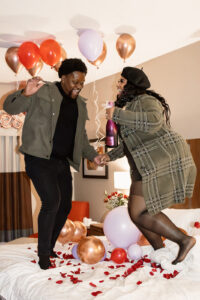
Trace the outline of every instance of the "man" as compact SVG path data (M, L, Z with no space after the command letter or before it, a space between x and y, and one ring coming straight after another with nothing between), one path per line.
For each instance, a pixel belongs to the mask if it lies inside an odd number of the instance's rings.
M42 269L47 269L51 266L49 256L58 257L53 250L59 234L66 220L71 208L72 188L72 178L70 170L70 165L78 171L82 157L86 158L100 165L101 160L99 155L89 143L85 128L85 123L88 118L85 100L79 94L84 85L85 78L87 71L86 65L79 59L65 59L61 65L58 72L61 82L44 82L38 77L33 78L28 81L24 90L20 90L8 96L4 103L4 110L10 114L17 114L21 112L26 112L25 122L23 127L22 140L20 151L24 154L26 171L28 175L31 179L40 197L42 204L38 219L38 248L39 264Z

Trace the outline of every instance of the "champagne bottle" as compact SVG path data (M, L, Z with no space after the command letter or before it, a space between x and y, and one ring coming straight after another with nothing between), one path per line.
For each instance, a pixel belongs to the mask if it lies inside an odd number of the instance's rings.
M107 120L106 129L106 146L110 148L112 148L117 147L118 143L118 139L117 126L113 120ZM109 108L114 106L114 102L108 102L106 106L106 108Z

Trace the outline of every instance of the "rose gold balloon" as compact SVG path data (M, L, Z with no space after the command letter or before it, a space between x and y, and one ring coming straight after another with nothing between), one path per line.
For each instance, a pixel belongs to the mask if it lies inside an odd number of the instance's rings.
M124 59L124 60L130 56L133 52L134 51L136 46L136 42L134 38L129 34L123 33L125 34L121 34L117 40L116 44L116 48L120 57Z
M71 240L73 242L79 242L82 238L86 237L87 233L87 229L85 225L83 225L85 224L79 221L74 221L75 229L74 233Z
M58 72L60 66L63 60L67 58L67 54L64 48L61 47L61 57L58 63L54 66L52 67Z
M92 62L93 61L88 61L93 65L95 65L98 69L100 65L103 61L104 61L107 53L107 48L105 42L103 42L103 49L101 54L96 60Z
M58 241L64 245L66 243L70 241L71 241L73 234L74 236L75 229L75 225L71 220L67 219L67 220L60 232L58 239Z
M5 59L8 65L16 74L21 70L22 66L22 65L19 60L18 53L18 47L11 47L6 51L5 58Z
M37 76L42 69L43 67L43 63L41 59L39 59L38 63L37 61L33 68L29 69L27 69L27 70L31 76Z
M82 262L89 264L94 264L100 261L104 257L105 253L105 248L103 242L99 239L94 236L90 236L82 239L79 243L77 247L77 252L78 256Z

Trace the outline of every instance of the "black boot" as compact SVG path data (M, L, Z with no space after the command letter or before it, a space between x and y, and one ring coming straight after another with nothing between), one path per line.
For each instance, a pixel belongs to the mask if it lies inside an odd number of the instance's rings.
M52 250L50 254L50 257L55 258L59 258L59 257L56 253L56 252Z
M39 261L38 263L41 269L45 270L48 269L51 265L49 257L49 255L40 255L39 257Z

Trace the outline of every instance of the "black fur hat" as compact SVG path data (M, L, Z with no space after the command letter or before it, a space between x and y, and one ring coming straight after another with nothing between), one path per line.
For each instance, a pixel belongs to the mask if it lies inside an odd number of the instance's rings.
M125 67L122 71L121 76L122 76L128 80L128 82L139 88L144 89L144 90L150 87L151 85L148 78L144 72L143 71L143 70L133 67Z

